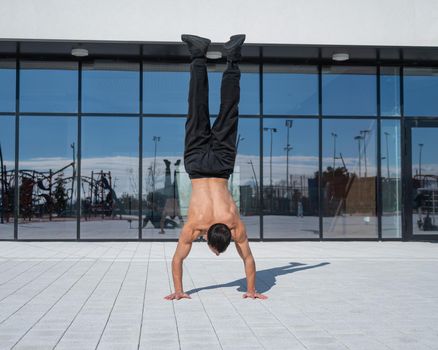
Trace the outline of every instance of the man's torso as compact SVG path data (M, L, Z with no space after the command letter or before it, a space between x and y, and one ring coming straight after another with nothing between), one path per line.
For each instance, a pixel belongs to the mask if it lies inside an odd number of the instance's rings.
M200 179L192 179L192 190L188 213L188 217L187 224L190 225L193 231L193 240L206 233L210 226L216 223L223 223L230 228L234 241L239 233L237 229L240 223L240 218L238 209L228 189L228 180L220 178L202 178Z

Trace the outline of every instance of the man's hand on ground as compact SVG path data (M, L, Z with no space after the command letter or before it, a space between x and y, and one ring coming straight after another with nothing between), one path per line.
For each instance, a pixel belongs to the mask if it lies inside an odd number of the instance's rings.
M248 292L244 294L243 297L244 298L260 299L264 300L268 298L267 296L256 292Z
M191 299L191 296L189 294L181 292L176 292L164 297L164 299L169 300L179 300L184 298Z

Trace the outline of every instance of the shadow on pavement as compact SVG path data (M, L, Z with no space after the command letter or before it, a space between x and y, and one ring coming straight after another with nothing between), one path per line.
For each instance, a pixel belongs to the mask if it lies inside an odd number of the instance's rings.
M331 263L326 262L320 263L316 265L311 265L309 266L305 264L294 262L290 262L288 265L262 270L257 271L256 278L257 278L256 282L257 286L256 285L257 292L262 293L269 291L272 287L276 285L276 277L296 272L315 268L324 266ZM220 288L225 287L231 287L235 286L239 292L246 292L246 278L241 278L228 283L213 285L191 289L185 293L189 294L193 294L199 292L203 290L208 290Z

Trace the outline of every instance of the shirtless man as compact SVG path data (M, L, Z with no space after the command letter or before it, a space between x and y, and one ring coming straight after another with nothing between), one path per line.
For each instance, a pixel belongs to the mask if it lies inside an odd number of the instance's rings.
M238 64L241 58L241 49L246 35L234 35L224 46L224 52L227 57L227 66L222 78L220 112L211 129L208 106L208 82L206 62L206 53L211 40L191 35L183 35L182 40L187 43L192 59L190 70L191 74L189 96L189 110L186 126L184 165L193 185L187 220L182 230L172 262L172 269L175 292L165 297L169 300L191 298L182 288L183 261L189 254L193 241L203 236L212 252L217 255L225 251L233 238L238 253L243 260L247 282L247 291L242 297L266 299L267 297L256 292L255 285L256 274L255 263L248 242L245 225L240 218L238 209L228 189L228 180L233 171L236 154L236 140L238 121L238 105L240 97L240 70Z

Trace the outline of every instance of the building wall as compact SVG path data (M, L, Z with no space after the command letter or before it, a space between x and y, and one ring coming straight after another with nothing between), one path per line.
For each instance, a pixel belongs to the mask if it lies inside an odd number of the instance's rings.
M438 42L438 2L433 0L370 0L366 1L352 0L279 0L271 1L249 0L224 0L220 2L193 0L178 1L172 0L149 1L139 0L122 1L112 0L62 0L1 0L0 39L27 39L92 40L157 42L176 42L180 40L180 34L185 32L208 36L215 42L225 42L231 33L247 33L247 43L274 44L376 45L381 46L436 46Z

